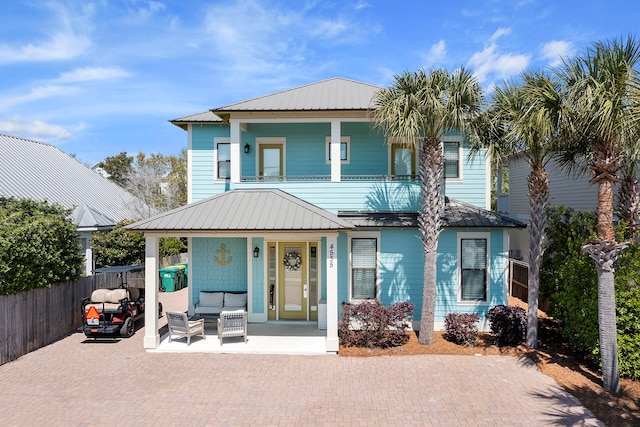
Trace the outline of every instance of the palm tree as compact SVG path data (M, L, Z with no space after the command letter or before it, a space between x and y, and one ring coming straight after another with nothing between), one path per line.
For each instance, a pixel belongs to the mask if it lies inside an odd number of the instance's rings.
M598 185L598 213L597 240L584 245L584 249L595 262L598 278L598 310L600 353L602 361L603 384L606 391L615 392L619 391L619 380L613 264L626 244L616 242L613 221L613 184L619 181L618 174L621 167L621 155L625 139L640 119L640 82L637 68L640 61L640 45L634 37L629 36L626 41L620 40L593 43L584 54L564 63L556 72L564 84L565 113L570 121L568 144L563 154L564 161L572 161L580 157L585 158L593 175L591 183Z
M615 209L614 213L622 220L626 221L633 240L637 242L640 228L640 181L637 174L639 169L637 165L640 161L640 122L632 128L630 133L624 143L622 150L622 163L621 170L622 174L620 186L617 196Z
M433 344L434 340L436 286L436 254L439 234L441 230L441 209L444 203L442 134L452 130L467 131L470 124L479 113L483 100L482 90L477 80L469 70L461 68L451 73L442 69L433 70L427 73L423 70L396 75L390 87L379 90L374 99L374 117L376 125L381 129L387 137L419 151L419 176L421 188L421 203L418 220L422 237L424 257L423 296L419 340L420 344Z
M558 85L552 81L550 77L542 73L524 73L519 82L505 82L502 87L495 88L492 100L485 115L484 126L485 137L479 141L481 145L472 149L485 148L495 161L502 162L513 156L521 157L531 168L528 178L529 201L530 211L528 293L528 310L527 345L533 348L538 348L538 309L540 268L543 250L542 245L545 232L549 182L545 166L554 156L554 143L559 131L561 102Z

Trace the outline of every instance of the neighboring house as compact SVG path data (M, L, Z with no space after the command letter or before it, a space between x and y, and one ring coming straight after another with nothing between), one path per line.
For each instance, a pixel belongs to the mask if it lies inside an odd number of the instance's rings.
M414 325L420 320L423 284L423 248L417 223L420 195L416 152L389 141L372 128L370 102L380 87L341 78L334 78L176 119L171 122L187 131L188 147L189 204L127 227L145 232L147 244L147 288L159 278L153 272L158 262L158 239L163 236L181 236L189 238L189 311L192 315L200 291L247 290L249 322L300 319L315 322L326 331L328 353L338 351L337 326L342 302L378 301L386 306L403 300L415 304ZM507 303L507 278L509 230L525 225L487 210L490 202L489 167L483 152L468 159L468 147L458 134L444 135L446 194L444 206L444 228L439 239L436 327L441 330L448 312L475 312L483 315L494 305ZM145 348L157 348L159 341L157 318L151 309L146 316ZM157 295L147 295L149 307L154 307Z
M562 206L569 207L577 211L596 211L598 201L597 197L598 187L589 183L591 176L589 170L569 174L561 168L557 161L551 160L546 166L549 182L549 195L548 202L549 206ZM523 158L515 157L508 162L509 191L507 195L502 193L502 187L498 181L498 212L505 214L512 218L528 224L530 220L530 212L528 192L528 177L532 169ZM528 262L528 250L529 234L528 229L513 230L510 242L510 257Z
M98 165L100 165L100 163L97 163L92 166L91 165L91 170L92 170L97 174L101 175L104 178L109 178L110 174L102 167Z
M77 226L78 235L85 258L85 274L90 275L93 268L93 252L91 248L91 237L93 232L112 229L118 221L129 219L133 220L142 218L141 202L119 186L97 174L89 168L54 146L34 141L0 134L0 196L8 197L25 198L59 204L65 208L72 209L71 219Z

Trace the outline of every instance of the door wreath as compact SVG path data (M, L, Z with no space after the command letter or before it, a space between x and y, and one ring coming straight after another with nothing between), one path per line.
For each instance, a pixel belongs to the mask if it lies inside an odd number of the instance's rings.
M290 252L285 255L283 262L285 269L293 271L298 271L301 267L301 255L297 253L293 252Z

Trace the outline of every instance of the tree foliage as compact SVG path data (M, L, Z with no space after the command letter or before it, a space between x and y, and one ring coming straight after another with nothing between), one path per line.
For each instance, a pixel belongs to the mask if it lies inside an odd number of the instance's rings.
M122 152L117 155L108 157L97 165L101 167L111 176L107 178L125 189L128 183L128 177L132 169L133 156L128 156L126 152Z
M600 352L598 322L598 280L594 263L582 249L584 242L595 236L597 225L597 214L590 212L579 212L563 207L550 208L547 234L548 238L541 271L542 293L548 297L551 302L549 315L560 321L562 336L576 348L593 357L596 362L600 362ZM634 243L622 252L616 263L615 298L617 321L618 356L620 361L620 375L636 379L640 378L640 294L640 243ZM625 223L617 223L617 239L623 240L629 236L630 231Z
M76 227L69 218L71 212L58 205L26 199L2 198L0 200L0 295L16 294L36 288L49 287L53 284L76 279L80 276L83 259L76 233Z
M134 222L130 220L126 220L118 223L112 230L95 233L92 242L94 253L94 258L97 268L113 266L130 265L142 264L145 259L145 240L143 232L136 232L125 230L125 226ZM179 254L187 249L186 243L183 239L172 237L160 239L160 257L166 257Z
M92 245L94 253L94 259L96 268L125 265L135 265L144 263L145 253L145 243L144 234L140 232L131 232L124 229L125 226L135 222L131 220L126 220L118 223L112 230L95 233L92 239Z

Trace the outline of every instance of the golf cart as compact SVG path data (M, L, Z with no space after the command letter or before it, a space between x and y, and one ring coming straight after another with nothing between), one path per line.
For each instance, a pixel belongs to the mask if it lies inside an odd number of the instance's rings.
M145 307L144 294L145 288L127 284L127 274L130 272L143 270L145 266L121 266L97 269L93 272L97 274L111 272L116 272L122 281L117 288L110 289L102 288L94 290L90 297L82 299L83 325L83 331L87 337L97 338L102 337L114 337L119 335L123 337L131 337L135 332L135 322L144 316ZM159 302L159 314L162 315L162 306Z

